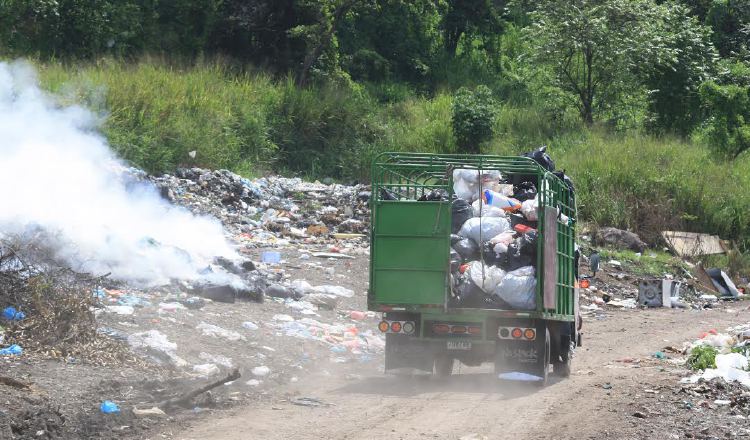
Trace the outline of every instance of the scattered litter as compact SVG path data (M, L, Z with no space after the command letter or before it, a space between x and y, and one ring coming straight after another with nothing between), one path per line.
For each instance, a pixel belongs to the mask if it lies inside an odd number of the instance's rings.
M2 315L5 320L12 321L19 321L25 319L25 313L17 310L11 306L4 309Z
M270 372L270 368L266 366L257 366L259 367L254 367L252 370L252 374L256 376L261 377L267 376Z
M220 369L214 364L209 363L207 364L196 365L192 368L194 372L204 377L209 377L220 373Z
M223 328L210 324L202 322L195 328L202 331L203 336L210 336L219 338L223 338L227 339L231 341L246 340L246 338L238 333L234 331L227 330Z
M355 259L355 257L353 256L340 253L322 252L314 252L313 251L312 256L320 258L339 259Z
M508 372L506 373L502 373L498 374L498 378L502 380L522 381L529 382L541 381L544 379L538 376L522 372Z
M100 406L100 411L105 414L116 414L120 413L120 410L117 404L111 401L107 400L105 400Z
M106 312L113 313L119 315L131 315L135 312L134 307L130 306L118 305L114 305L112 306L106 306L105 308Z
M263 382L256 379L251 379L246 382L246 385L255 387L260 385Z
M250 321L247 321L242 323L242 327L248 330L257 330L259 329L258 325Z
M2 349L0 349L0 355L21 355L23 352L23 348L16 344L14 344Z
M295 404L293 405L312 407L329 406L333 405L316 398L306 397L300 397L290 400L290 403Z
M214 355L204 352L199 353L199 358L206 361L210 363L217 364L229 368L233 367L232 359L221 355Z
M166 413L157 407L153 407L148 409L139 409L135 406L132 411L135 416L140 418L145 417L167 417Z

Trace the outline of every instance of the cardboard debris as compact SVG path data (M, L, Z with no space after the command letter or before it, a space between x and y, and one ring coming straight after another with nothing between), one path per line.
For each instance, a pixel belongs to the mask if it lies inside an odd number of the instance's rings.
M726 253L728 249L721 239L717 235L712 235L688 232L668 231L663 231L662 236L670 248L680 257L694 257L704 255L721 254Z

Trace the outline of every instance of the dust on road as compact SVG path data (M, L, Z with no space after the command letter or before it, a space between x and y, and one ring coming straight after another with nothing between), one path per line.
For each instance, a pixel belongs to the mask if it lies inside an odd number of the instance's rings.
M725 309L676 311L672 309L624 310L611 313L606 319L587 322L584 344L579 350L574 361L572 376L566 380L556 380L543 389L529 385L496 382L490 373L490 368L461 368L460 374L442 382L433 378L385 376L379 370L380 364L334 366L316 371L291 386L272 403L263 402L211 417L184 429L171 429L162 433L172 438L229 440L250 439L419 439L423 438L456 439L466 438L515 439L683 438L674 423L665 423L660 417L660 407L674 400L673 395L643 394L644 388L667 384L673 388L678 381L682 370L652 357L652 353L670 345L678 346L709 326L719 328L750 320L750 313L744 308L733 311ZM314 397L324 404L312 407L294 405L289 401L298 396ZM648 415L646 419L633 416L636 412Z

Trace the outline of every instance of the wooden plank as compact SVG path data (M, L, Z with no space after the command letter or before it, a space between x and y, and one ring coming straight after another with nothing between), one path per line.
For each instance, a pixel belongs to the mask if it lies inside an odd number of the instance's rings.
M544 289L543 296L544 308L548 310L552 310L556 309L557 303L557 281L558 277L557 238L557 229L558 225L557 218L557 209L553 207L545 207L544 220L544 268L543 281Z

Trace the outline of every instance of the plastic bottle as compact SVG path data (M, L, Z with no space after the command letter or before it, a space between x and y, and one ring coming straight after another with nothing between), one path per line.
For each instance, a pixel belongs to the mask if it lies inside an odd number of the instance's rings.
M493 191L489 190L485 190L483 194L484 194L484 199L487 205L495 206L504 210L507 211L513 212L521 209L521 204L518 200L508 197L507 197L500 193Z

